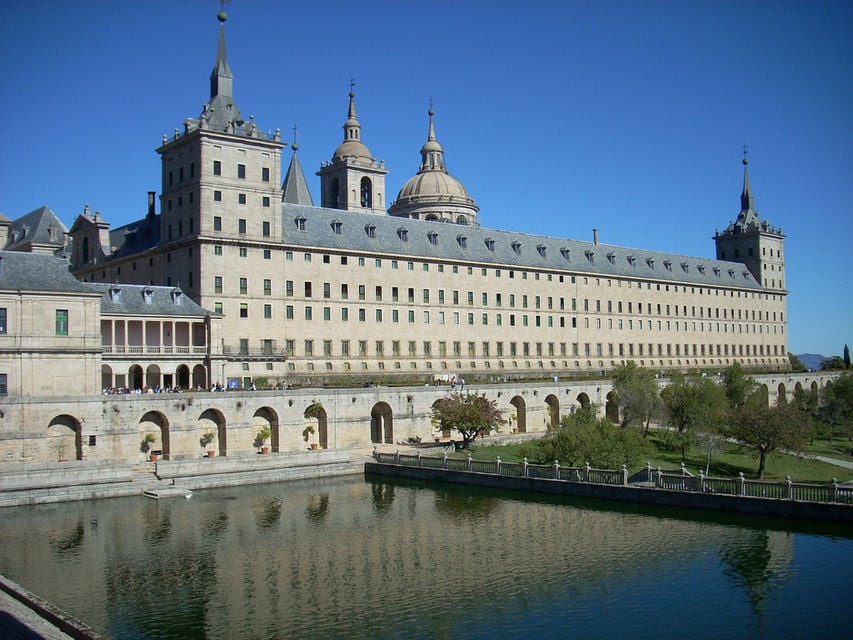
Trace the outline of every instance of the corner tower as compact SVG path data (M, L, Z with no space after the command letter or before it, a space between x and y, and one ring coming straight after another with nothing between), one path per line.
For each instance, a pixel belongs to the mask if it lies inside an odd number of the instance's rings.
M335 150L332 160L323 164L319 172L321 187L321 207L385 215L385 176L388 172L383 163L374 159L369 150L361 141L361 126L356 117L353 85L350 87L348 117L344 125L344 140Z
M751 190L748 171L748 160L745 156L743 160L744 168L743 190L740 197L741 209L736 220L723 230L715 232L716 254L717 259L744 263L764 289L785 293L786 287L785 267L783 250L784 236L781 229L772 227L766 220L762 221L754 207L754 197Z
M177 265L172 262L170 269L199 273L206 253L225 240L242 241L248 239L273 242L280 238L281 166L281 149L286 145L281 141L280 132L266 133L257 126L252 115L244 120L233 96L234 81L226 53L225 29L226 13L220 12L217 17L220 23L216 58L210 77L210 96L198 118L189 118L184 121L182 131L176 128L172 136L163 136L162 144L157 150L161 157L162 175L160 234L160 246L197 244L198 251L180 253L192 256L193 264ZM207 294L199 276L194 286L187 286L188 278L183 277L180 283L197 302Z
M429 118L428 138L420 150L422 160L417 174L405 183L389 210L389 215L415 219L441 221L467 225L478 226L478 208L461 182L449 174L446 168L443 148L436 139L434 125L434 112L431 107L428 112Z

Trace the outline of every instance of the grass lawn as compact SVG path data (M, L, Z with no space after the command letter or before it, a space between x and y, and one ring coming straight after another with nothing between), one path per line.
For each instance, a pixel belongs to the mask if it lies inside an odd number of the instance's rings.
M845 437L836 437L830 442L829 437L816 437L812 443L806 449L809 453L851 461L853 461L853 441Z
M765 473L765 480L783 480L787 474L796 482L805 483L830 483L834 477L840 482L853 480L853 471L818 461L785 454L771 454L768 458ZM726 444L724 450L713 454L711 461L709 475L715 477L735 477L742 471L746 478L753 479L757 476L758 460L749 449L740 449L736 444ZM523 458L523 450L538 446L535 440L524 444L475 446L470 449L473 459L493 460L499 455L503 462L521 462ZM650 461L652 466L670 469L679 468L681 463L681 452L665 451L652 434L650 437L656 445L657 453L656 457ZM685 464L689 472L698 475L700 468L704 473L707 453L693 448L687 454ZM459 457L467 457L467 452L459 452L453 455ZM842 456L832 453L832 457L851 459L850 456ZM628 469L632 472L640 469Z

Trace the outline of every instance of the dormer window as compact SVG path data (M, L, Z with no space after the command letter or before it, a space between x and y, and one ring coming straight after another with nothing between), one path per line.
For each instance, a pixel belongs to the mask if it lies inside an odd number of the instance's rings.
M546 245L542 244L538 244L540 245L537 245L537 251L541 257L545 258L546 256Z
M517 241L512 241L511 246L513 250L516 254L520 254L521 252L521 242Z
M338 235L342 235L342 222L338 220L334 220L330 225L332 229L334 234Z
M493 238L489 237L487 237L484 241L485 246L486 246L489 251L494 251L495 247L495 242Z
M634 255L633 255L628 255L627 258L628 263L633 267L634 265L635 267L636 259Z
M460 247L463 248L467 248L467 238L465 235L459 234L461 235L457 235L457 241Z
M607 258L610 263L615 265L615 257L616 259L615 253L614 253L611 252L607 254Z
M715 275L719 277L721 271L719 267L713 267L713 271Z
M749 279L751 275L751 273L747 270L743 270L745 271L742 271L743 276L745 279Z
M376 229L375 225L370 224L366 225L365 225L364 229L366 234L368 238L375 238L375 231Z
M728 273L731 278L734 278L735 276L735 271L734 269L730 269L729 268Z
M429 242L433 245L437 245L438 243L438 235L436 232L432 231L427 234Z
M182 303L183 294L181 290L176 288L172 290L171 295L174 304L177 306L181 305Z
M561 247L560 252L561 256L566 260L570 260L570 249L566 247Z
M654 269L654 265L655 261L654 258L647 258L646 260L647 264L650 269Z
M701 265L697 265L697 268L700 273L703 274L705 273L705 265L703 264L699 264Z
M121 288L117 285L115 285L109 289L110 300L113 302L120 302L121 298Z
M304 216L300 216L295 218L295 222L297 230L302 231L306 231L306 224L307 220Z
M672 269L672 265L671 261L667 260L666 259L663 263L665 268L669 271L673 270Z
M591 250L586 250L584 253L589 262L594 262L594 252Z
M145 304L153 304L153 291L150 287L146 287L142 292L143 300Z
M400 227L402 228L398 228L397 232L399 237L402 242L408 242L408 231L406 228Z
M685 273L688 273L689 271L689 264L685 262L681 262L681 267Z

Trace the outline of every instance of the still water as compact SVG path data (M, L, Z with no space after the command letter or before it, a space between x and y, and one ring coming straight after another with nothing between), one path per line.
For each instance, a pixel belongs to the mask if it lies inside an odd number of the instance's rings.
M140 497L0 510L0 572L116 640L157 639L189 640L317 638L436 639L661 638L851 638L853 618L849 604L853 588L853 529L846 527L651 508L431 484L355 476L195 492L191 499L152 500Z

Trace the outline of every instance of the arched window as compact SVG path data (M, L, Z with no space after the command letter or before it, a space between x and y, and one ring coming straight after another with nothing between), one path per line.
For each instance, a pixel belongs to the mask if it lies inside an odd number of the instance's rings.
M372 208L372 185L370 179L364 176L361 181L360 200L362 207L368 208Z
M331 208L340 208L339 182L337 178L333 178L330 184L328 196L328 206Z

